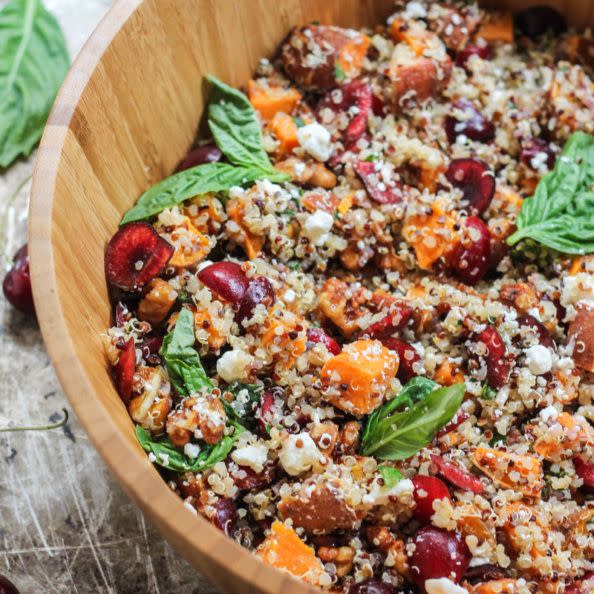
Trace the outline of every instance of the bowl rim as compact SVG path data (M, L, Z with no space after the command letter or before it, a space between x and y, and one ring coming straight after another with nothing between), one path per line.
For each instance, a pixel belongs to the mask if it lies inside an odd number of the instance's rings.
M172 491L150 462L142 449L123 437L120 431L111 431L109 441L105 437L105 431L112 421L109 409L93 396L92 383L78 357L70 336L59 294L53 233L53 205L62 152L71 122L80 100L103 56L126 23L147 0L116 0L101 20L74 60L57 96L36 155L29 210L29 247L32 287L38 320L45 345L61 385L82 426L109 469L129 497L135 502L172 546L208 579L228 592L239 583L250 588L242 592L264 593L289 592L296 594L314 594L320 590L286 573L265 564L252 553L229 538L199 514L191 516L180 497Z

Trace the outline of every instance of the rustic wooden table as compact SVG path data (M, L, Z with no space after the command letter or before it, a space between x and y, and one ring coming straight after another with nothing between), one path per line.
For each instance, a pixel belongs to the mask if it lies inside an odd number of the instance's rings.
M0 434L0 573L9 576L24 594L57 593L104 594L154 594L158 593L211 594L217 592L171 549L117 485L71 412L70 422L60 431ZM0 295L0 426L39 424L60 419L62 407L70 408L56 378L36 324L10 308ZM35 155L0 173L0 276L4 273L14 252L26 240L27 200ZM73 57L109 6L110 0L46 0L46 5L61 20Z

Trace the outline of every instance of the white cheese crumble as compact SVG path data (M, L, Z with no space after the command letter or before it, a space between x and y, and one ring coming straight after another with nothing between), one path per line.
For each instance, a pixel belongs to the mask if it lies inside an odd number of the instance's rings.
M184 453L188 458L193 459L197 458L200 452L200 448L197 444L191 443L190 442L184 445Z
M223 354L219 359L216 366L218 375L224 380L229 383L233 381L245 379L248 369L252 363L253 357L247 353L234 349Z
M563 279L563 287L560 300L562 305L566 307L570 305L574 305L581 301L585 301L594 302L594 274L582 272L575 275L567 276Z
M425 589L428 594L468 594L468 590L456 584L448 578L439 578L437 579L430 579L425 581Z
M302 148L314 158L321 162L326 162L330 157L332 152L331 133L319 123L315 122L299 128L297 134L298 140Z
M329 233L333 225L334 219L329 213L321 210L316 210L313 214L309 215L302 227L302 232L305 237L307 237L314 246L320 246L324 244L328 238Z
M320 451L311 437L308 433L304 432L297 434L288 436L284 441L281 449L279 453L279 461L287 473L292 476L296 476L310 470L313 465L318 463L322 455Z
M420 2L414 0L409 2L406 6L405 12L404 14L407 19L422 19L426 17L427 13L424 5Z
M556 407L552 405L550 405L540 411L540 416L543 421L546 422L550 420L555 420L559 417L559 413Z
M231 457L234 462L240 466L246 466L258 473L262 471L268 456L268 448L263 443L258 443L256 444L248 445L234 450L231 454Z
M535 375L542 375L549 372L552 367L552 358L550 350L542 345L538 344L530 347L525 351L527 365L531 373Z
M366 504L375 506L386 505L390 503L391 498L396 498L412 496L414 489L414 485L410 479L402 479L389 488L384 485L380 485L375 481L369 493L363 496L363 503Z

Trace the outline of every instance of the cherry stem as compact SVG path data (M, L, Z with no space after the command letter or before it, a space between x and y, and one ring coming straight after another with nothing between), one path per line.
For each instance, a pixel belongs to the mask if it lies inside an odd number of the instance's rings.
M0 428L0 433L11 432L39 431L58 429L66 425L69 418L69 414L67 410L63 407L62 412L64 416L61 420L55 423L45 425L33 426L21 426Z

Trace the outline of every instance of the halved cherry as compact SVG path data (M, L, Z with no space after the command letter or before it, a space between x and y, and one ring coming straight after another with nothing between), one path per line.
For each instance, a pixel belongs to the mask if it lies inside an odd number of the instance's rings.
M464 200L468 203L468 208L471 214L480 215L487 209L491 202L495 193L495 179L493 173L489 168L485 162L475 158L463 158L452 160L445 174L446 177L451 184L462 191Z
M521 146L520 160L534 170L538 170L540 164L545 164L549 170L554 167L556 159L556 153L548 142L540 138L530 138L522 141Z
M457 278L468 285L473 285L483 278L488 269L489 265L491 250L491 236L488 228L483 220L475 216L470 216L465 221L461 240L452 253L450 262L452 270Z
M409 561L412 579L423 592L425 581L430 579L447 578L458 583L462 578L469 564L471 557L469 550L462 537L456 533L433 527L429 526L420 529L412 539L414 547L409 556Z
M420 360L420 357L416 350L409 343L394 337L383 337L385 338L380 338L381 342L389 349L398 353L399 359L399 365L397 375L398 378L401 382L406 383L412 378L418 375L415 369L416 365Z
M386 180L382 178L381 169L375 162L359 161L355 164L355 170L362 181L370 197L375 201L381 204L393 204L403 202L402 185L399 179ZM395 177L398 174L394 173Z
M363 333L370 338L379 338L393 334L399 329L406 325L412 316L412 308L404 302L400 302L390 307L390 312L381 319L369 326Z
M521 326L526 326L532 329L538 336L540 344L547 347L554 347L554 342L550 333L544 325L532 315L528 314L523 314L518 319L518 324Z
M112 284L125 290L132 290L142 287L162 272L173 255L175 250L168 242L159 235L152 225L142 222L134 222L121 227L111 239L105 253L105 268L107 280Z
M6 275L3 281L3 291L6 298L15 308L26 314L35 315L35 310L32 292L30 276L28 250L28 245L26 244L16 252L13 259L14 263L12 267Z
M486 119L486 118L469 99L459 99L453 103L453 107L464 112L464 118L459 120L453 115L446 116L444 124L447 137L449 142L453 144L459 135L463 135L472 140L487 143L493 140L495 136L495 129L493 123Z
M474 336L474 341L483 344L486 352L482 355L485 361L487 369L487 382L492 388L497 389L503 387L508 380L511 370L511 363L507 356L507 351L504 342L500 335L494 327L490 325Z
M257 305L262 304L269 309L276 302L276 295L273 286L266 277L260 276L252 279L249 284L240 302L234 319L240 324L246 319L251 317Z
M210 144L194 148L186 155L178 167L178 171L182 171L196 166L220 161L223 155L222 151L215 145Z
M465 421L469 418L469 414L462 410L459 410L451 421L439 431L436 435L437 439L443 437L449 433L453 431Z
M488 45L482 46L472 45L466 47L458 52L456 56L456 64L457 66L466 68L467 63L471 56L476 55L485 61L491 57L491 51Z
M324 345L329 352L334 355L338 355L341 351L341 348L337 341L328 335L323 329L315 327L309 327L307 330L307 343L316 344L320 343Z
M3 575L0 575L0 594L19 594L19 590L16 587L8 578Z
M476 477L455 463L447 460L440 456L432 455L431 460L438 467L438 472L442 477L455 486L463 490L473 492L471 493L480 494L484 492L484 486L478 477Z
M136 360L136 351L134 339L130 338L125 344L121 352L119 360L114 369L114 377L116 388L123 402L127 405L131 399Z
M372 578L358 583L352 584L348 590L348 594L397 594L400 590L400 589L381 580Z
M236 528L238 516L237 510L237 506L234 500L230 498L222 498L217 501L214 506L215 513L212 519L213 524L228 536L231 536Z
M199 280L218 296L232 303L238 303L244 295L249 285L249 280L240 265L234 262L225 261L215 263L205 267L198 273Z
M370 85L360 80L353 80L339 89L335 89L326 94L319 105L318 110L327 108L336 113L347 113L350 117L350 121L346 128L342 133L342 138L347 145L355 143L367 130L367 119L373 108L373 97Z
M440 479L434 476L416 475L412 480L414 487L413 495L416 505L414 513L415 518L421 522L427 524L431 522L431 518L435 511L433 505L434 501L446 499L451 500L450 494L447 485Z
M584 457L580 456L573 457L573 461L576 473L583 481L583 485L586 490L594 492L594 462L590 461L586 461Z

